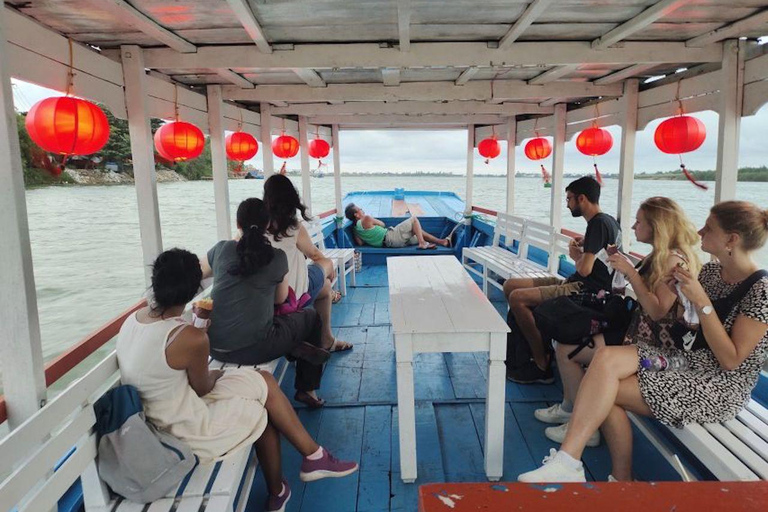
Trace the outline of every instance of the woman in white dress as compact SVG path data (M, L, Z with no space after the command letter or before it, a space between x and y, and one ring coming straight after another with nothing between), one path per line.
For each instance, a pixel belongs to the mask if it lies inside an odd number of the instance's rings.
M153 264L152 281L153 298L151 304L127 318L120 331L117 342L117 355L123 383L136 387L142 400L146 418L160 429L168 432L188 444L203 463L219 460L250 444L254 444L270 495L265 511L282 511L290 498L290 488L282 476L280 452L280 433L304 456L299 477L305 482L328 477L341 477L356 472L357 463L339 461L317 444L307 432L274 377L269 373L248 368L208 370L209 344L207 333L184 322L181 317L186 305L199 290L202 272L197 256L183 249L172 249L159 255Z

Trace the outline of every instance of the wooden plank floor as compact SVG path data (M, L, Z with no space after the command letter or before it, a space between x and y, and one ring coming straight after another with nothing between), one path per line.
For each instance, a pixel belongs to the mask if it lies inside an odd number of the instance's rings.
M319 394L328 404L321 410L311 411L297 404L298 415L310 433L337 456L358 461L362 469L354 476L302 484L298 476L301 458L287 442L283 440L283 471L294 492L287 510L297 512L331 511L354 512L413 511L417 509L418 485L429 482L484 482L482 443L484 434L487 358L480 354L418 354L415 358L415 378L418 481L414 484L404 484L400 480L394 351L389 318L386 266L364 267L357 277L357 286L338 304L333 307L332 324L335 335L354 344L354 350L333 355L326 367ZM505 417L505 444L503 481L514 481L519 473L535 468L550 449L558 447L544 436L545 425L534 419L532 411L563 399L559 381L554 385L521 386L507 381ZM676 479L676 474L641 436L636 442L643 460L634 463L658 480ZM586 448L584 459L589 479L605 480L610 470L610 460L604 443L596 448ZM247 511L262 511L267 493L260 471L248 497ZM294 368L291 364L283 381L283 389L287 396L293 397ZM500 314L507 315L502 294L495 289L492 299Z

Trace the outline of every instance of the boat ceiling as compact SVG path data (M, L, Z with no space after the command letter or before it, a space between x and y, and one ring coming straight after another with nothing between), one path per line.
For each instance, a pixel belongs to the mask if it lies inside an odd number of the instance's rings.
M768 33L768 1L748 0L615 0L443 0L22 0L9 0L5 4L57 32L118 59L121 45L137 45L144 48L148 67L194 89L222 83L225 98L257 109L262 101L278 107L278 115L290 116L301 112L292 107L305 104L318 106L312 113L333 121L336 115L355 115L337 106L349 102L377 103L414 102L412 111L391 114L404 117L430 114L432 125L440 124L433 114L445 114L446 126L472 118L465 107L452 110L444 105L466 101L525 106L519 114L549 114L555 102L577 103L621 94L621 82L629 78L644 79L721 61L723 36L757 38ZM386 115L392 108L367 109L368 115ZM381 119L381 124L394 127L402 124L395 119ZM495 118L476 118L477 124L494 124ZM342 127L369 126L351 119ZM437 113L423 105L443 104ZM404 55L399 60L391 57L393 51ZM358 49L359 61L348 55ZM389 49L383 60L376 57ZM509 115L510 109L497 111Z

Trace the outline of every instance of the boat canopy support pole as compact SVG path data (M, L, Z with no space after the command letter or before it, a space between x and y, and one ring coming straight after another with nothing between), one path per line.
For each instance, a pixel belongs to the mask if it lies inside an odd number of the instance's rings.
M466 199L464 216L468 216L472 214L473 193L473 178L474 158L475 136L475 125L469 124L467 132L467 164L465 201Z
M158 200L153 140L148 112L147 80L142 49L135 45L125 45L120 48L125 88L125 99L129 125L129 132L137 198L139 222L146 286L151 285L151 265L155 259L163 250Z
M262 101L260 104L261 136L262 148L263 168L264 178L267 179L274 173L274 160L272 150L272 127L271 104Z
M551 203L550 219L551 225L555 228L555 232L560 232L562 225L562 212L564 188L564 161L566 134L566 104L560 103L555 105L554 118L553 163L552 168Z
M718 144L716 170L715 203L735 199L738 168L738 153L743 95L744 73L744 44L737 40L729 40L724 43L721 76L718 135Z
M618 199L617 209L622 236L622 244L624 251L628 251L631 243L631 228L633 221L632 203L635 155L638 109L639 83L638 79L630 79L625 82L622 100L622 131L619 172Z
M301 170L302 182L302 200L311 215L312 209L310 176L308 146L308 122L306 116L299 116L298 120L299 134Z
M508 121L507 126L507 187L506 214L513 214L514 210L515 190L515 154L517 142L516 139L516 116L511 116Z
M0 224L0 282L3 288L0 297L0 369L6 400L9 427L13 429L35 413L41 406L46 396L46 391L37 301L29 233L24 180L9 66L0 65L0 163L0 218L4 219ZM0 8L0 64L9 62L8 50L3 27L4 8Z
M217 234L217 240L228 240L232 238L229 191L228 186L228 172L224 133L222 108L223 107L221 85L207 85L208 113L212 162Z
M340 225L343 220L342 199L341 176L340 158L339 129L338 124L332 124L332 138L333 160L334 182L335 205L336 211L337 227L340 227ZM339 241L341 241L341 235L339 232Z

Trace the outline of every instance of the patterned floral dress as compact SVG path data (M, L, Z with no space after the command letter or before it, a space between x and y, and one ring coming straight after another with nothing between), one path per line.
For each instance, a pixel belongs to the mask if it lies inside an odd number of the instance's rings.
M710 348L688 351L658 345L658 341L652 344L643 339L638 342L639 359L660 355L683 355L688 361L688 369L683 371L647 371L638 364L638 377L640 392L656 419L667 425L681 427L688 423L723 422L734 418L745 406L757 381L763 364L768 354L768 333L766 333L742 364L730 371L723 370ZM762 278L756 282L729 314L723 325L729 334L736 318L741 314L768 325L768 278ZM721 276L721 265L717 262L711 262L704 265L699 275L699 280L710 299L714 301L730 294L739 285L726 283Z

